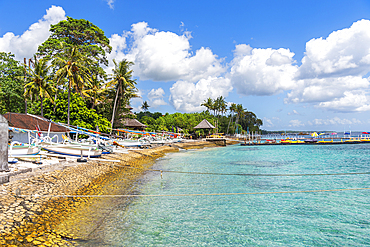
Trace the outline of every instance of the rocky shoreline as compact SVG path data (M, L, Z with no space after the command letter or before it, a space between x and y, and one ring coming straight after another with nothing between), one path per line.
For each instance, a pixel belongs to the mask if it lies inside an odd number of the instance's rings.
M95 196L115 193L118 183L120 191L124 191L128 194L132 193L134 188L132 184L146 169L150 168L155 160L170 152L176 152L180 149L190 149L210 147L216 147L215 143L203 141L189 142L132 151L127 154L110 154L103 157L110 160L120 160L120 163L92 161L86 163L66 162L62 165L60 170L56 170L49 172L41 172L34 174L24 174L11 182L0 185L0 245L7 246L75 246L79 244L74 240L83 238L79 233L78 227L94 227L94 216L87 219L81 219L82 215L86 215L86 209L93 204L95 208L101 203L107 203L107 200L100 202L101 198ZM227 144L234 144L238 142L228 141ZM76 224L77 220L81 224Z

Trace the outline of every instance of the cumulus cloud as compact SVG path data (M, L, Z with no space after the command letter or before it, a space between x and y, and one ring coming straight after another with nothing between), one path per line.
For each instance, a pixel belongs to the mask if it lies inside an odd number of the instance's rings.
M206 99L210 97L214 99L220 96L227 97L228 94L233 88L229 79L221 77L209 77L206 79L202 79L195 83L190 82L186 81L178 81L171 86L170 90L171 94L170 101L176 110L180 110L186 112L195 112L205 110L204 106L200 106L202 102Z
M234 58L232 61L229 76L238 93L245 95L272 95L283 91L293 89L295 82L294 77L298 67L292 63L296 62L293 59L294 53L287 49L280 48L276 50L271 48L263 49L252 48L248 45L244 44L236 45L234 52Z
M269 128L274 127L275 126L271 119L264 117L263 120L263 126Z
M289 123L289 127L301 127L306 126L299 120L290 120Z
M161 88L157 88L159 89L152 89L148 94L149 101L149 105L154 108L156 108L162 105L167 105L163 98L164 98L165 93L163 89Z
M348 125L357 124L361 124L363 123L359 120L355 118L349 119L342 119L338 117L333 117L335 118L327 119L315 119L311 121L308 122L309 125L314 125L318 126L327 125Z
M189 41L192 38L190 32L185 32L181 35L171 32L159 31L153 28L150 28L146 22L140 22L132 25L131 31L125 32L121 35L113 35L110 39L112 47L112 52L109 56L109 60L116 59L118 62L124 58L135 63L133 67L134 75L139 77L141 80L164 81L177 81L171 88L170 102L172 103L176 110L183 110L189 112L203 109L200 105L203 100L210 96L215 97L227 95L232 89L229 79L226 79L221 76L227 69L222 65L222 59L219 59L209 48L203 47L193 52ZM148 96L151 100L153 107L167 104L163 99L163 97L153 98L154 93L160 92L153 89ZM185 90L178 90L184 87L190 86ZM111 67L106 70L111 72ZM186 95L192 95L188 98Z
M351 27L333 32L325 39L323 38L313 39L307 42L305 55L302 60L302 64L299 68L296 74L296 85L287 95L284 103L312 103L317 107L335 111L340 111L344 112L353 111L366 111L370 110L370 104L368 95L369 85L369 78L364 78L365 75L370 72L370 20L361 20L354 23Z
M299 115L301 114L296 111L297 110L292 110L294 111L288 113L288 115Z
M0 51L9 52L14 53L17 60L23 60L23 58L30 58L36 53L38 46L48 38L50 34L49 30L51 24L56 24L60 21L66 19L65 12L62 7L53 6L46 10L46 14L38 22L31 25L28 30L21 35L16 35L11 32L6 33L3 37L0 37Z
M299 69L298 78L302 79L311 78L317 78L345 76L363 76L369 72L370 58L370 20L361 20L352 24L352 27L332 32L326 39L320 38L311 40L307 42L305 56L302 60L302 65Z
M185 32L181 35L171 32L159 31L156 29L150 28L146 22L140 22L132 25L131 32L125 32L121 35L121 39L112 36L111 41L115 40L113 50L113 55L109 58L125 58L135 63L134 70L135 75L140 77L142 80L165 81L170 81L185 80L190 82L194 82L209 76L218 76L226 70L221 64L221 60L208 48L203 47L193 53L191 49L190 42L191 36L190 32ZM126 37L131 41L129 48L125 50L126 46ZM121 42L121 46L117 44Z

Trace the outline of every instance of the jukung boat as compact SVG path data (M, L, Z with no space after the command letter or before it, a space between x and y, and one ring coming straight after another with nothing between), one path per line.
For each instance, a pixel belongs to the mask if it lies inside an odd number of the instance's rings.
M102 151L95 147L83 146L74 144L70 145L66 144L46 144L48 145L43 145L42 148L43 149L51 153L52 153L69 156L80 157L96 158L101 157Z
M10 146L8 148L8 156L11 157L16 157L28 155L35 155L39 154L40 150L40 147L35 145L30 145L22 143L16 142L12 142Z

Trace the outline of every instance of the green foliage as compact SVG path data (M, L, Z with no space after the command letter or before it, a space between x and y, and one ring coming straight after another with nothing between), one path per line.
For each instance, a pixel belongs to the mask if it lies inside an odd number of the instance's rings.
M163 117L162 114L158 112L154 113L147 112L148 116L145 116L142 112L138 114L138 120L144 124L148 125L147 131L154 131L158 132L163 131L176 131L176 128L181 128L184 133L191 133L195 132L194 127L200 123L203 119L207 119L210 123L214 123L216 121L214 117L207 112L197 113L176 113L170 114L166 113ZM204 134L204 130L197 130L199 133Z
M24 81L20 78L23 74L23 68L20 66L18 61L14 60L14 55L10 53L0 52L0 114L4 114L7 112L25 112L25 100L23 95L24 91Z
M110 123L107 119L96 113L95 109L89 109L84 101L79 94L75 93L71 95L70 116L70 124L76 126L82 127L90 129L96 129L96 126L99 126L99 129L103 132L108 132L108 128L110 127ZM44 116L47 118L57 122L67 123L68 92L60 93L55 103L55 112L54 110L54 106L49 99L44 99ZM40 103L35 103L32 108L32 112L35 114L40 114Z
M50 30L51 34L49 38L38 47L38 54L43 55L54 56L65 49L63 47L78 47L80 53L89 58L95 60L99 64L109 65L106 56L106 52L110 53L112 48L109 45L109 39L107 38L102 30L87 20L81 19L74 19L67 16L67 20L61 21L55 25L51 25Z
M155 120L160 117L162 117L163 114L159 112L152 113L150 112L138 112L140 113L136 113L134 114L138 117L136 117L138 121L141 121L142 117L146 116L154 118Z

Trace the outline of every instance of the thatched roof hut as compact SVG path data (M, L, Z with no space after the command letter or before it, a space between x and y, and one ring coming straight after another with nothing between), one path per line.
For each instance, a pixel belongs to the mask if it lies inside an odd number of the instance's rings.
M198 124L198 125L193 128L195 129L214 129L215 127L205 119L203 121Z
M122 125L126 126L125 127L137 129L144 130L147 126L139 122L138 120L134 119L127 118L122 121Z

